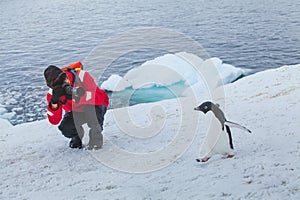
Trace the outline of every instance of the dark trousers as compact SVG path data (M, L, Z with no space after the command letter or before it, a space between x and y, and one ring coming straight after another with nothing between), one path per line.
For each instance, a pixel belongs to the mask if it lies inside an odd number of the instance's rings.
M90 136L93 135L101 134L103 127L104 116L106 112L106 106L104 105L97 106L89 105L85 105L84 112L69 112L65 114L58 128L66 138L72 138L78 136L82 139L84 132L82 125L87 124L90 129L89 134L90 132Z

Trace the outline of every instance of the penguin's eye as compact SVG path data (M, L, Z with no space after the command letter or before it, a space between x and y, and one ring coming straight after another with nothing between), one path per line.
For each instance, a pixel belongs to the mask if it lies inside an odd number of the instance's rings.
M204 109L208 109L208 106L205 106Z

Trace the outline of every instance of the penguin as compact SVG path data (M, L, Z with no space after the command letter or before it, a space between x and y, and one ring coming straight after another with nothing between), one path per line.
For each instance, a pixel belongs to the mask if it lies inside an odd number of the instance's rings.
M233 122L227 120L223 111L220 109L218 104L215 104L209 101L203 103L199 106L193 109L197 111L202 111L205 115L211 110L214 115L211 119L211 125L209 129L200 151L200 159L196 159L197 162L205 162L210 159L212 155L216 154L220 154L224 155L228 158L233 158L233 149L234 151L232 136L231 131L229 126L239 128L250 133L252 132L245 127Z

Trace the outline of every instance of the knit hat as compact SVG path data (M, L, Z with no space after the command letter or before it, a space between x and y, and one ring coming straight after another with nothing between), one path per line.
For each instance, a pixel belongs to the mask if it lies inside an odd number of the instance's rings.
M48 86L51 88L53 88L58 85L62 85L63 83L67 77L67 75L59 68L53 65L51 65L47 67L44 72L44 76Z

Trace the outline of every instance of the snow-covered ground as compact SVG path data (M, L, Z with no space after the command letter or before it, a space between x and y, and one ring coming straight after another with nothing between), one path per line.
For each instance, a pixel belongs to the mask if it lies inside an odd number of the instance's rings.
M105 161L112 161L108 164L99 161L87 150L76 150L68 148L68 140L63 137L55 126L50 125L46 120L19 125L2 129L0 136L0 199L154 199L300 199L300 130L299 126L300 112L300 65L295 65L262 72L249 76L225 86L226 102L226 114L228 119L246 126L252 130L252 135L236 129L232 129L235 148L235 157L226 160L220 156L214 156L206 163L199 163L195 162L206 131L205 114L191 110L202 102L192 103L188 98L181 100L187 104L182 106L185 110L179 109L177 100L168 100L155 103L134 106L129 109L130 116L142 126L146 126L153 120L164 119L163 127L157 131L157 135L135 139L121 133L118 126L123 127L127 119L122 119L122 115L117 115L120 124L115 122L114 112L119 113L121 109L108 112L104 126L105 142L103 148L97 156L103 156ZM171 143L177 135L184 136L181 132L176 132L180 125L187 139L182 138L183 143L188 144L187 151L178 152L174 145L175 158L179 158L158 170L141 173L122 172L109 166L132 167L132 172L139 163L129 156L116 155L112 150L114 145L132 152L144 152L145 157L153 152ZM187 124L180 124L177 119L184 119ZM148 112L153 106L164 109L156 109L152 112ZM193 135L196 129L197 135Z

